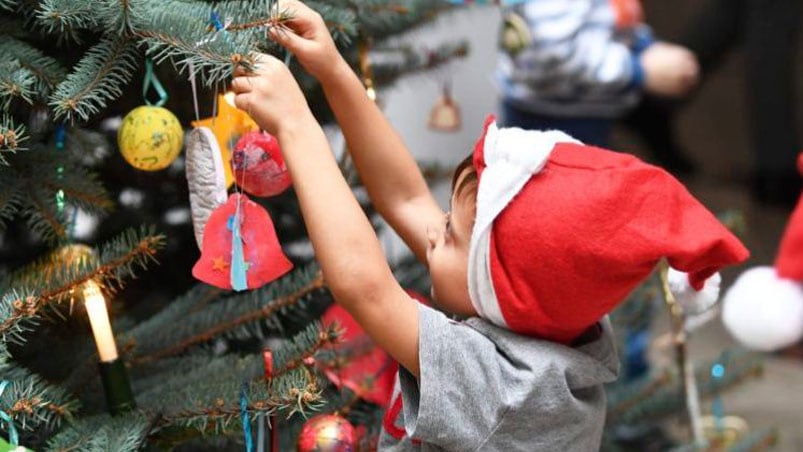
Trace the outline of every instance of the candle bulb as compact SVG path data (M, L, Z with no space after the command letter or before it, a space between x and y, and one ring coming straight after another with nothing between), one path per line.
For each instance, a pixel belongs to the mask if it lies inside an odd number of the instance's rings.
M83 291L85 305L88 315L101 362L112 362L118 358L118 354L110 323L105 300L96 282L90 280L85 283Z
M112 415L121 414L136 407L124 363L119 357L110 323L105 299L97 283L91 280L84 283L83 292L84 301L100 359L99 368L109 410Z

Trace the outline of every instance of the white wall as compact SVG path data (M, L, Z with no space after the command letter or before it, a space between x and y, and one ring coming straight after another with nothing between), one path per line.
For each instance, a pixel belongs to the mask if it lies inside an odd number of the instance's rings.
M452 168L471 152L487 114L497 112L497 94L491 80L496 60L496 45L500 14L497 7L473 6L460 9L454 13L442 14L432 25L405 36L402 40L417 46L433 48L439 43L467 39L469 43L469 54L466 58L457 60L433 73L412 76L402 80L386 92L380 93L385 113L401 134L410 149L419 161L435 161ZM429 111L441 94L443 81L448 79L452 81L452 96L461 107L463 127L457 133L442 133L431 131L426 127ZM394 234L382 238L389 259L393 260L406 250L404 245ZM435 195L442 207L447 208L450 193L449 180L434 187Z

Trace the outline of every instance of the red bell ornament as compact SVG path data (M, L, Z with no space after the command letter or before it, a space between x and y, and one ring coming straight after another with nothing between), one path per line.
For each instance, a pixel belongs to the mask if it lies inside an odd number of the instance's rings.
M281 153L281 149L278 140L269 133L262 131L254 131L246 133L240 138L235 146L231 160L232 171L236 182L245 191L255 196L264 197L275 196L286 190L291 184L291 179Z
M203 241L200 258L193 268L192 273L195 278L208 284L224 289L232 290L231 271L233 242L232 225L236 223L235 215L239 214L240 235L242 242L242 256L245 262L247 289L255 289L276 279L294 267L282 250L271 219L268 213L263 207L249 199L246 195L232 194L225 203L212 212L204 230Z

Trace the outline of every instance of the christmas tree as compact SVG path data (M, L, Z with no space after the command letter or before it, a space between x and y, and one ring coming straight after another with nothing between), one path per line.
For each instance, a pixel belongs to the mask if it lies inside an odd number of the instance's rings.
M293 16L270 0L201 1L185 0L86 1L82 0L4 0L0 2L0 48L7 55L0 68L0 223L2 230L0 413L3 435L9 442L38 450L130 450L179 447L190 450L275 444L282 450L291 449L306 418L318 411L338 414L322 421L334 423L346 439L368 450L376 437L382 397L376 378L394 373L379 351L353 330L342 341L344 315L327 310L333 302L312 257L292 191L258 201L268 210L294 269L269 285L237 293L193 281L190 270L198 255L188 204L189 194L181 150L184 132L194 125L211 127L221 153L232 151L238 138L256 127L240 112L225 104L226 86L235 67L253 68L255 51L284 57L298 76L321 123L332 121L318 86L267 37L267 31ZM382 45L389 38L426 23L449 6L448 2L416 0L307 1L323 16L343 52L371 90L389 84L402 75L428 70L467 52L463 43L449 43L423 51L404 45ZM419 288L427 283L416 265L404 263L397 268L399 279ZM156 137L148 151L136 144ZM344 417L361 427L355 433Z

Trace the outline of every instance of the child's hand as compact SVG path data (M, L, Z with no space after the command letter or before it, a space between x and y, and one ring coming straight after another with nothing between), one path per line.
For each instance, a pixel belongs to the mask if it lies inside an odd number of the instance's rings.
M658 42L648 47L641 55L640 61L645 73L645 90L655 95L671 97L678 97L686 95L697 84L699 76L699 66L696 58L692 52L685 48L680 46L663 42Z
M319 80L325 79L331 70L337 67L336 63L342 59L326 26L321 16L301 2L296 0L280 0L278 6L280 10L289 12L293 18L283 24L290 29L272 27L269 32L272 39L292 52L307 72Z
M256 121L258 125L272 134L278 136L285 127L300 123L311 119L312 115L305 98L298 84L290 71L284 63L272 56L258 53L256 60L255 72L247 74L241 69L237 70L231 87L235 93L235 105L241 110L246 112Z

